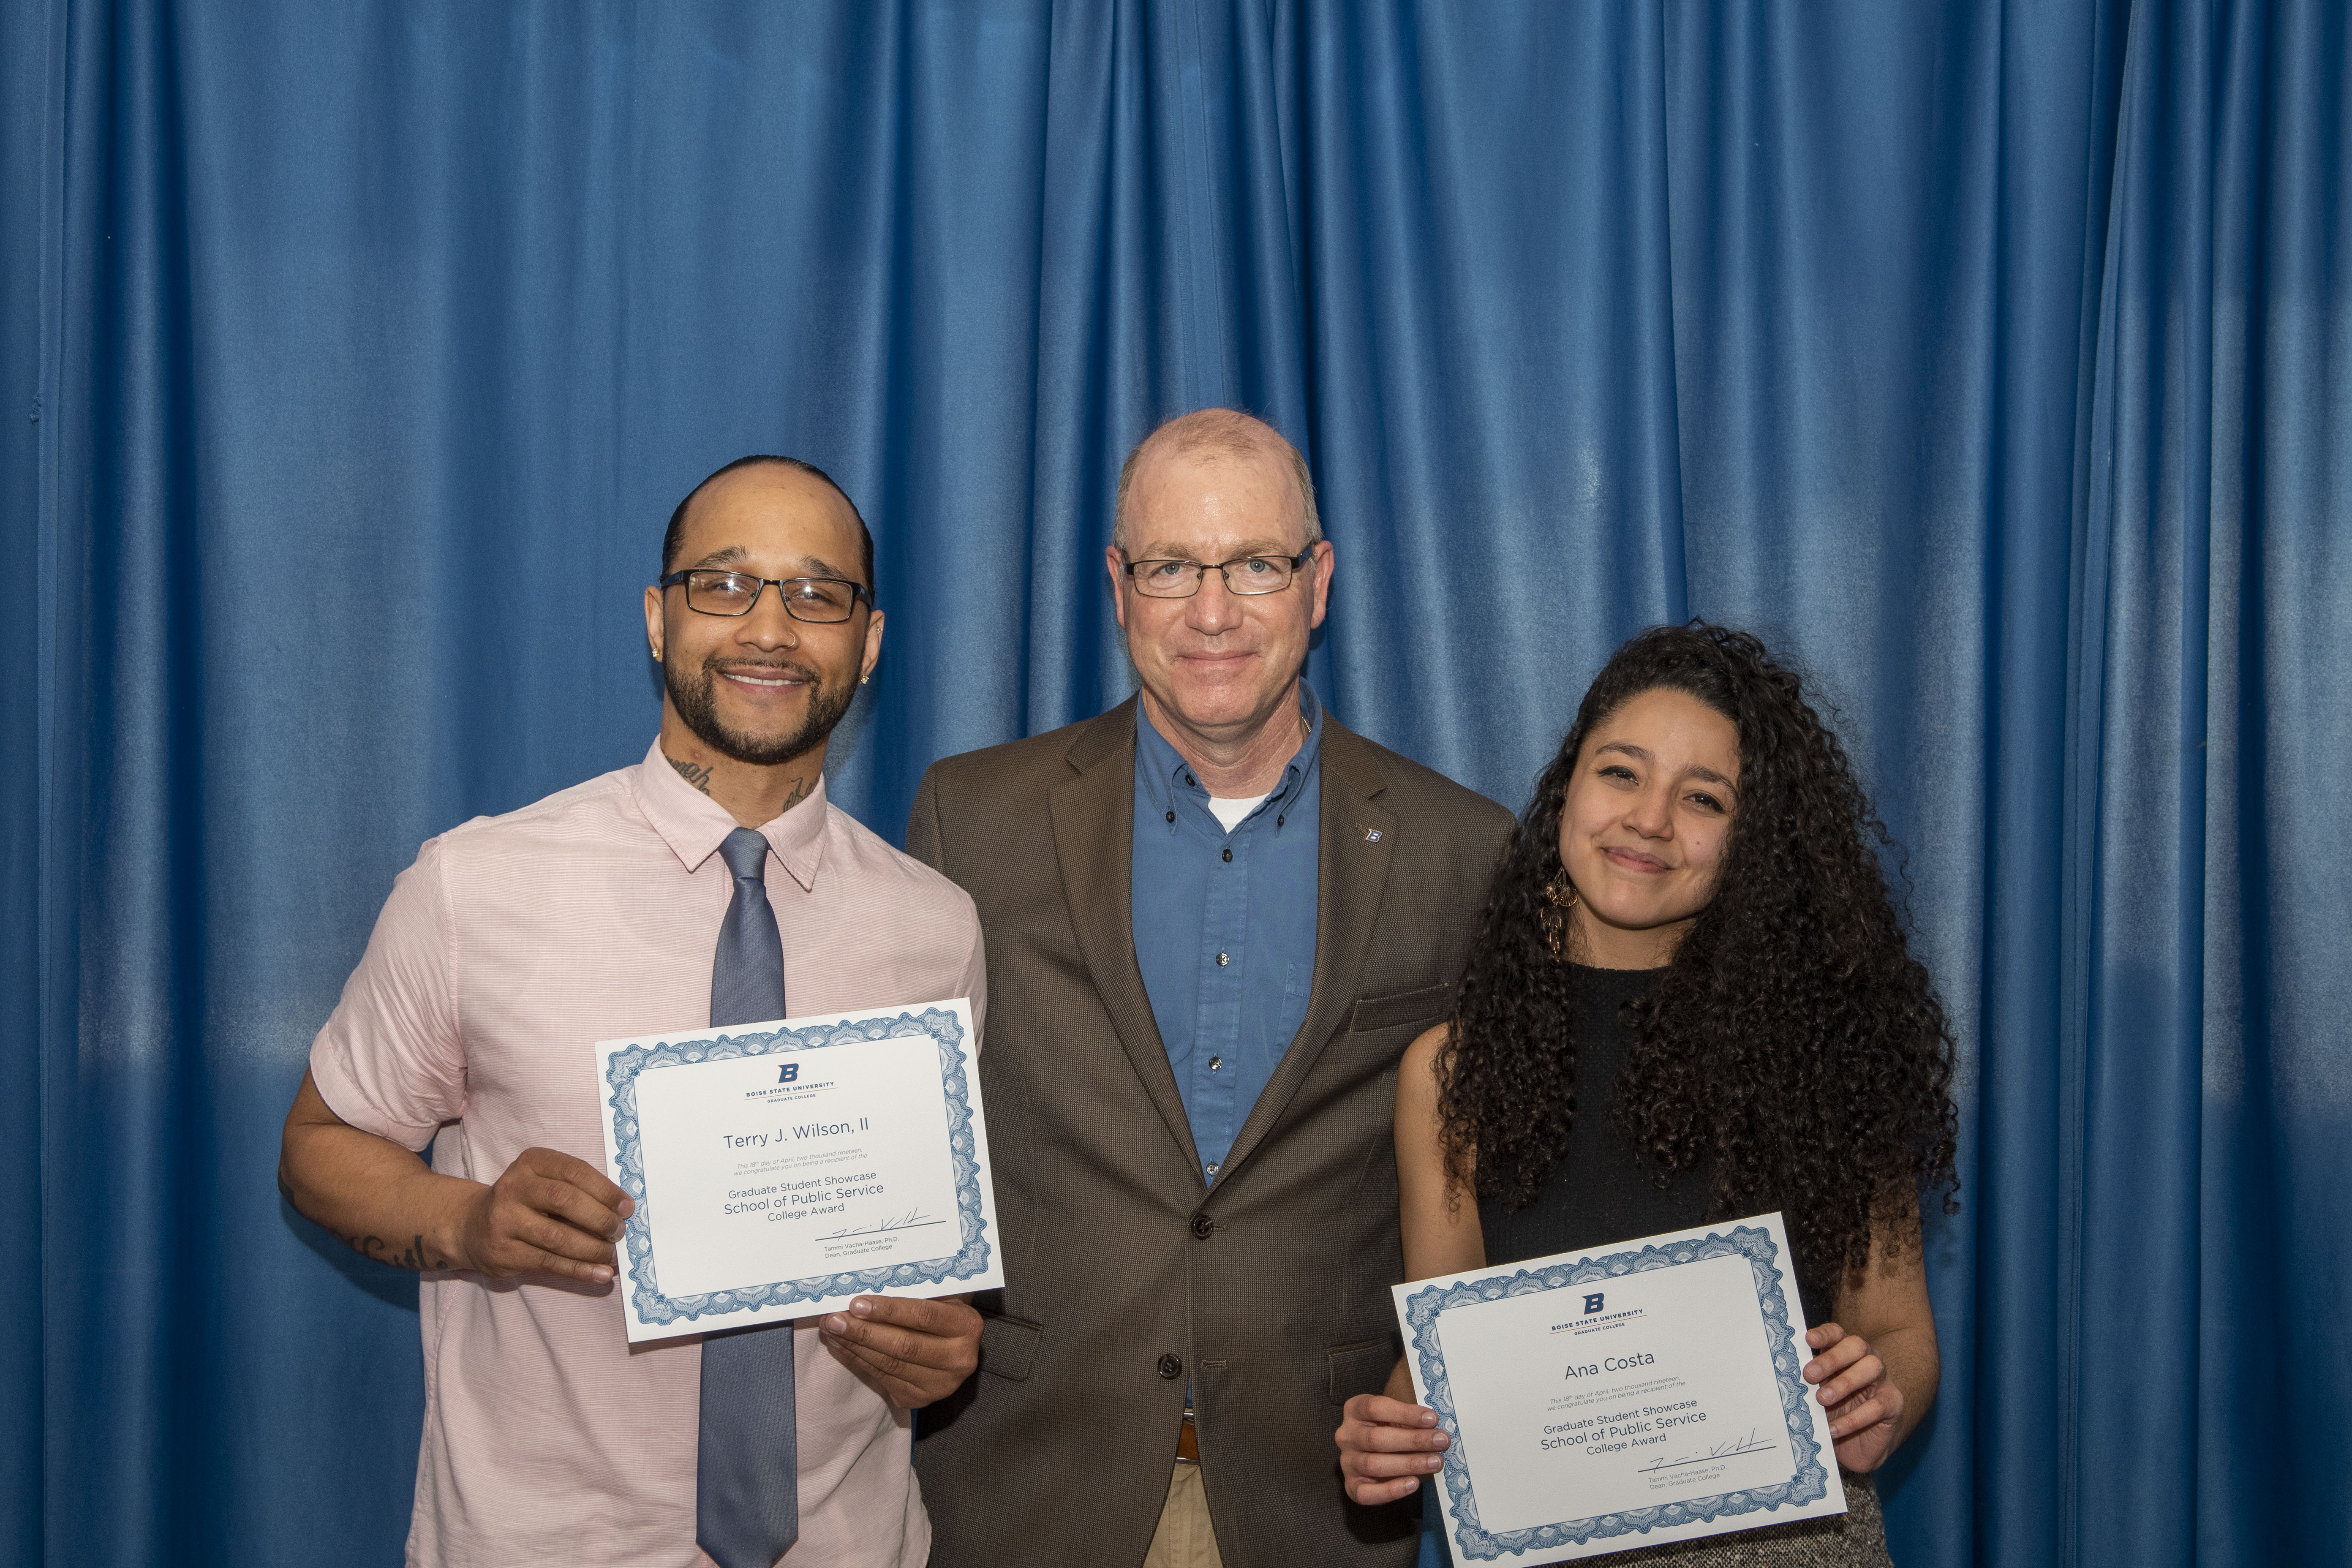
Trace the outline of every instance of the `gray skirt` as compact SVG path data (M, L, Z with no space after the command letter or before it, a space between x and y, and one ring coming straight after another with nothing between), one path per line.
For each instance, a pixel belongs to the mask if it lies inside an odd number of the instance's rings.
M1881 1509L1870 1476L1841 1471L1848 1511L1843 1514L1631 1550L1591 1561L1612 1565L1670 1562L1689 1568L1891 1568Z

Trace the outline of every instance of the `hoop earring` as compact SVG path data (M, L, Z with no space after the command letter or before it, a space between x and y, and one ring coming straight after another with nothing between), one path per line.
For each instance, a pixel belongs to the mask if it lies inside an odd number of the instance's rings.
M1568 881L1564 873L1544 888L1544 906L1539 911L1539 921L1548 949L1556 963L1565 960L1567 914L1580 902L1580 896L1573 884Z

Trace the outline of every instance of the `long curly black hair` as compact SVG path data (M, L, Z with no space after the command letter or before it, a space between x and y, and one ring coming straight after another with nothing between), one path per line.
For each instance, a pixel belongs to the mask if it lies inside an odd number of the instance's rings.
M1801 1276L1832 1285L1869 1258L1874 1234L1890 1253L1915 1244L1917 1206L1936 1191L1953 1207L1956 1116L1949 1091L1954 1044L1928 973L1912 954L1874 847L1891 842L1856 781L1842 745L1806 700L1799 677L1748 634L1696 621L1643 631L1619 648L1593 683L1523 816L1492 887L1438 1070L1443 1146L1452 1184L1508 1207L1525 1207L1563 1153L1577 1105L1571 965L1556 961L1546 939L1547 889L1565 876L1558 843L1566 793L1587 735L1636 696L1661 688L1687 693L1733 723L1740 746L1738 798L1717 888L1647 994L1626 1005L1630 1059L1617 1088L1615 1120L1633 1145L1654 1158L1659 1182L1713 1155L1709 1219L1782 1209Z

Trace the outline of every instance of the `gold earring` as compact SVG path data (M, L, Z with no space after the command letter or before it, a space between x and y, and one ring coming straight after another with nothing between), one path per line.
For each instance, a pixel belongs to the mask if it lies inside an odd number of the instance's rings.
M1556 963L1565 959L1566 914L1579 902L1579 895L1572 883L1568 882L1564 873L1553 880L1544 889L1544 906L1539 911L1539 921L1548 948Z

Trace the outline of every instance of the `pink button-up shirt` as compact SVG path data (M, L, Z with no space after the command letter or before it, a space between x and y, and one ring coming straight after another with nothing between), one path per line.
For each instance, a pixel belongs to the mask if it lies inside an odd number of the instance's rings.
M472 820L427 843L391 892L362 960L311 1050L310 1071L326 1103L348 1123L419 1151L432 1141L435 1170L488 1183L528 1146L551 1147L604 1167L593 1042L705 1026L714 951L733 884L719 847L735 821L669 768L656 745L641 765L604 775L504 816ZM423 1275L420 1312L427 1398L407 1557L413 1565L708 1563L694 1542L700 1340L691 1336L630 1347L617 1289L530 1275L497 1281L454 1270ZM977 1021L985 998L981 932L970 896L826 804L823 788L761 829L773 853L766 883L783 936L788 1007L797 1016L970 995ZM910 1421L862 1383L804 1326L795 1331L800 1534L785 1563L908 1568L927 1559L930 1531L909 1462Z

